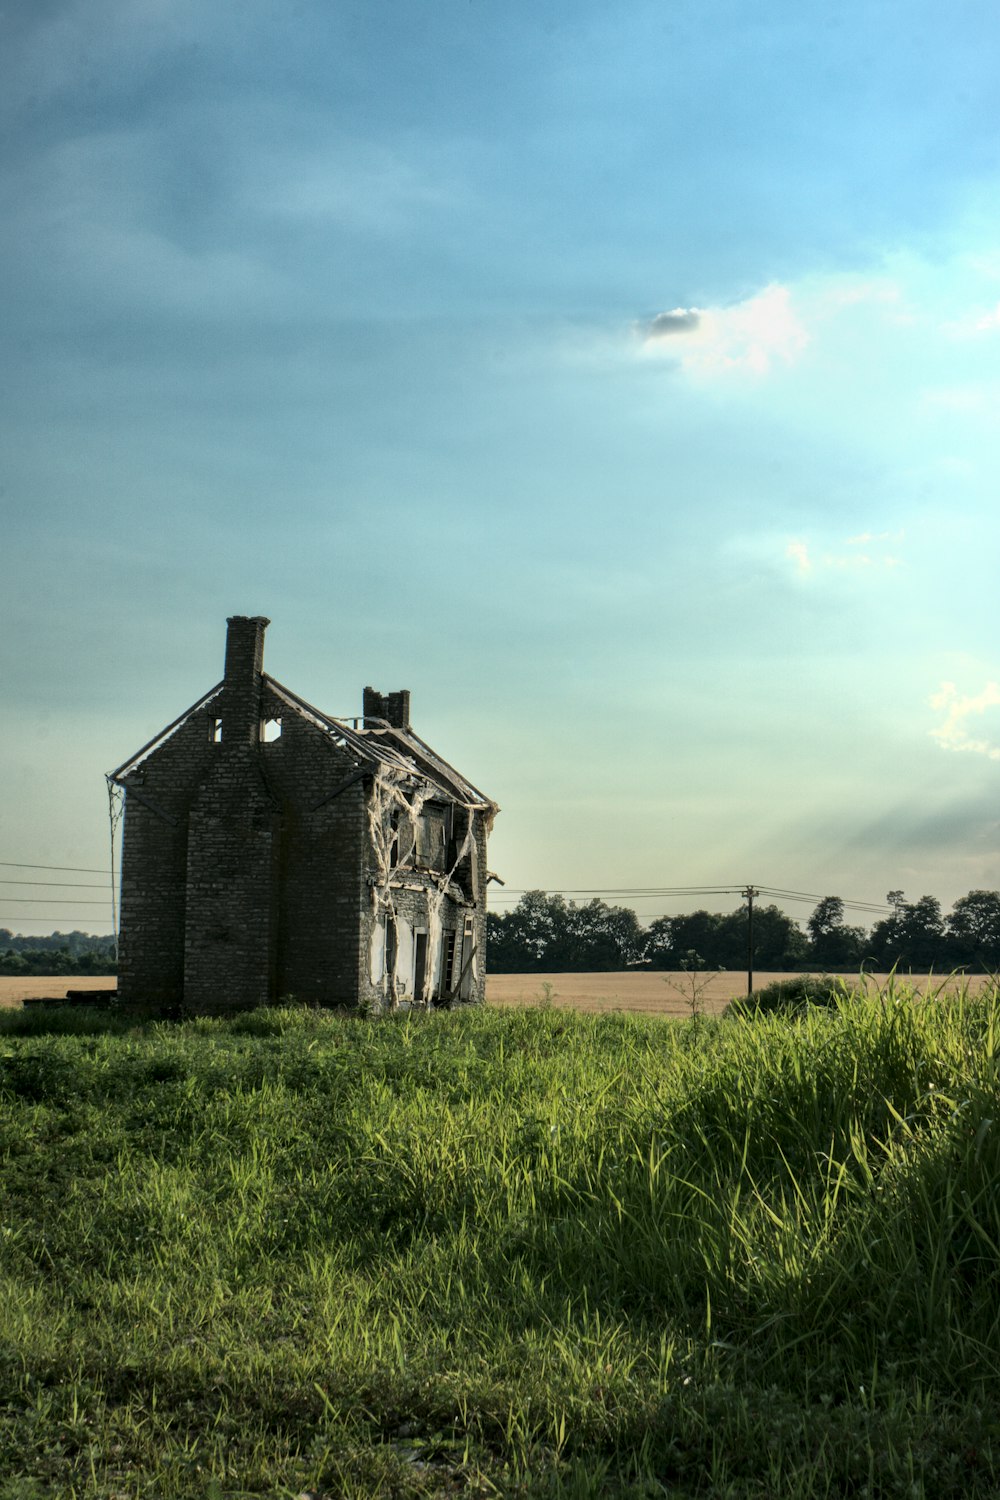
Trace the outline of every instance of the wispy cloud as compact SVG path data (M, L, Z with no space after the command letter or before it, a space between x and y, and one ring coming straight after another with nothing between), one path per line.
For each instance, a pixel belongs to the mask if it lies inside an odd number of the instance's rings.
M930 730L930 734L944 750L969 752L982 755L992 760L1000 760L1000 746L973 733L969 721L976 723L992 708L1000 707L1000 684L990 680L978 694L970 695L961 694L954 683L945 681L930 699L930 707L944 712L944 718L938 726Z
M841 546L853 550L826 549L814 552L812 544L803 538L791 539L785 546L784 555L794 566L797 575L804 576L822 572L855 572L891 570L902 566L902 559L894 553L886 550L881 544L903 540L903 532L864 532L844 540Z
M933 413L942 412L946 414L980 414L986 412L992 417L995 410L997 391L994 382L984 381L977 384L967 383L950 386L929 387L920 392L919 398L922 405Z
M775 359L790 365L798 359L809 342L809 336L793 306L789 288L774 283L748 299L727 306L700 308L678 307L656 315L637 326L641 354L646 357L666 357L680 364L687 373L711 377L730 371L746 371L760 376L768 373Z
M972 341L980 339L983 334L993 334L1000 330L1000 301L984 309L983 302L979 300L978 304L968 304L957 313L953 312L940 320L939 327L946 338L956 341ZM995 274L992 279L996 280Z
M867 546L873 543L879 543L889 541L899 541L903 539L904 534L902 530L894 532L884 531L876 533L867 531L851 537L846 538L845 545L850 546Z
M793 561L799 573L807 574L812 571L813 563L809 553L808 545L802 541L793 541L787 544L785 552L786 557Z
M396 151L375 144L326 138L311 147L262 148L245 171L239 197L254 216L288 221L292 224L328 224L333 228L381 235L396 234L461 200L461 190L442 162L410 161Z

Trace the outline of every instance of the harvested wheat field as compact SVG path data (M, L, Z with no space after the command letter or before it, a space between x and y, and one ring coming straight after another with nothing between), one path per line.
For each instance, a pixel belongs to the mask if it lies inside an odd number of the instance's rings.
M616 1010L661 1014L667 1016L688 1016L691 1012L691 974L644 970L607 973L500 974L487 976L487 998L491 1004L511 1006L535 1006L548 1003L591 1012ZM746 975L736 970L710 976L694 975L701 1012L708 1015L719 1014L732 998L746 994ZM973 992L990 981L983 976L945 978L923 974L896 977L897 983L925 990L955 989L966 983ZM755 988L796 977L789 973L760 972L754 975ZM881 987L888 983L889 975L865 975L864 984ZM857 972L841 976L850 987L862 982Z
M691 976L682 972L627 971L621 972L579 973L502 974L487 976L487 1002L500 1006L531 1007L550 1003L584 1012L625 1011L682 1017L691 1014ZM62 996L69 990L107 991L114 988L114 976L65 976L20 978L0 975L0 1008L18 1006L28 998ZM699 992L699 1009L706 1015L719 1014L733 997L746 994L746 974L731 971L709 976L695 976ZM954 989L965 983L974 991L990 981L983 976L945 978L923 974L897 977L897 982L923 990ZM788 973L755 973L755 987L795 977ZM890 976L885 974L865 976L868 986L885 986ZM857 973L840 976L851 986L861 982Z
M55 977L33 976L23 978L14 976L0 976L0 1008L18 1006L26 999L35 998L62 997L70 990L79 991L87 990L106 991L114 989L116 981L114 976L71 976L64 975Z

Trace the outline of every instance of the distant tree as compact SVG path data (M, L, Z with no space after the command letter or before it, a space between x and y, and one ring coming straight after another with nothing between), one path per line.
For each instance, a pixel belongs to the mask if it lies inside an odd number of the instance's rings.
M624 907L611 907L597 898L582 906L570 903L567 910L565 928L566 962L559 967L586 971L611 971L623 969L639 961L645 950L645 938L634 909Z
M866 950L866 932L861 928L844 924L844 903L840 897L828 896L820 900L807 922L810 940L809 955L811 962L829 968L853 968L861 962Z
M673 967L672 958L673 952L672 935L673 919L667 915L653 920L646 931L645 957L653 968L663 970Z
M667 968L676 969L682 968L682 961L693 951L699 955L704 967L715 970L732 968L736 949L731 925L727 930L727 917L700 909L692 913L671 918L671 946ZM736 957L736 965L741 961Z
M844 918L844 904L841 898L834 896L826 896L819 901L807 923L810 936L813 942L842 926Z
M487 919L488 963L495 972L535 972L547 969L546 956L558 948L565 924L566 904L561 896L548 896L544 891L530 891L523 895L513 910L500 916L490 913Z
M747 957L747 909L741 906L728 915L714 914L702 910L683 916L657 918L647 929L646 957L655 969L679 970L689 950L696 951L710 969L738 969L745 965ZM754 962L761 969L797 969L807 959L808 942L795 922L775 904L756 908L754 915Z
M898 967L904 970L925 971L950 965L950 952L945 940L945 928L940 903L934 896L924 896L914 903L906 903L902 891L890 891L886 896L891 908L890 916L881 920L873 927L869 942L870 953L877 966L884 969Z
M867 966L886 971L893 969L899 961L900 947L899 919L893 914L876 922L871 931L868 943L868 954L872 962Z
M646 937L632 908L611 907L597 898L579 907L560 896L534 890L525 894L514 909L502 916L487 915L487 937L490 968L495 972L530 972L615 971L638 962L646 948Z
M115 949L115 939L113 934L103 935L92 935L77 930L67 934L56 932L46 936L38 935L28 936L13 933L4 927L0 932L0 951L10 950L16 952L55 952L66 951L74 956L84 953L100 953L113 956Z
M947 932L951 940L950 951L953 962L973 965L995 972L1000 966L1000 892L976 889L956 901L947 920Z
M773 904L756 908L754 914L754 964L761 971L796 969L808 960L808 941L796 922L777 906ZM744 925L746 921L745 913L741 912Z
M943 941L945 928L940 903L935 897L924 895L915 902L904 907L900 926L899 937L902 963L912 970L925 971L941 966L945 958Z

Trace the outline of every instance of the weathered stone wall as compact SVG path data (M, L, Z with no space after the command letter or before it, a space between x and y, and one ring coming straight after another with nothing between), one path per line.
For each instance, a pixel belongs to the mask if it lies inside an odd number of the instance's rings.
M427 997L436 999L448 986L444 967L450 952L453 987L473 942L478 956L460 991L464 999L484 998L485 879L485 823L476 813L471 847L466 838L469 814L459 807L444 820L438 793L436 835L443 848L436 875L413 870L413 829L395 845L400 869L373 846L373 808L408 821L405 772L384 776L326 727L294 709L261 677L265 619L237 617L229 621L224 686L122 775L127 788L123 851L119 988L122 998L207 1012L273 1001L288 996L320 1003L386 1005L395 997L385 961L411 981L397 998L411 999L416 934L426 933ZM364 711L408 728L408 693L381 696L366 688ZM453 835L446 849L445 823Z
M357 1003L360 962L360 923L364 897L361 871L363 842L367 833L363 782L355 759L322 730L292 712L265 688L263 703L264 717L281 721L281 735L258 749L264 775L282 809L282 837L278 883L277 995L318 1002L348 1004Z
M123 999L159 1005L179 1005L183 995L188 821L188 812L201 784L217 759L221 747L212 742L212 728L218 708L211 706L185 722L126 778L135 788L127 793L123 829L118 990Z
M363 782L358 778L328 802L331 791L356 774L356 762L332 744L323 730L285 711L280 738L251 747L212 740L217 704L193 717L149 755L138 774L127 775L146 802L127 792L123 861L119 990L124 999L207 1010L267 1002L287 995L323 1003L357 1003L362 911L361 851L366 828ZM264 698L265 715L278 713Z
M231 746L207 775L189 813L186 882L184 1008L203 1014L270 1002L276 994L277 872L281 827L278 805L262 783L254 749Z

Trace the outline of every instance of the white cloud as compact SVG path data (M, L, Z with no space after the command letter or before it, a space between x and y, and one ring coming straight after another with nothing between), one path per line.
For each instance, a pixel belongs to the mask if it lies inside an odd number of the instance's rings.
M920 403L933 412L965 414L978 414L986 412L992 417L996 407L997 389L995 382L982 382L975 384L968 383L949 386L929 387L920 392Z
M808 545L801 541L791 541L785 549L785 555L794 562L799 573L804 574L812 571L812 563L809 553Z
M884 542L902 540L902 531L874 533L866 532L846 539L841 545L848 548L867 547L866 551L846 551L830 549L816 553L810 543L800 538L787 542L784 556L794 564L796 573L801 576L822 572L862 572L868 570L890 570L900 567L903 559L879 547Z
M833 306L849 306L861 304L895 304L901 300L901 288L896 280L883 277L872 277L860 279L845 277L834 280L826 294L826 300Z
M943 722L928 732L943 749L981 754L992 760L1000 760L1000 747L987 739L973 736L967 720L980 718L991 708L1000 707L1000 684L990 680L979 694L961 695L953 682L943 682L940 688L929 700L931 708L944 712Z
M846 538L845 545L850 546L868 545L885 541L901 541L904 535L903 531L892 532L886 531L875 533L866 531L855 536Z
M793 306L789 288L773 283L754 296L729 306L709 308L680 307L661 313L636 328L641 340L640 353L646 357L666 357L679 363L684 372L698 376L714 376L737 369L759 375L768 374L774 359L793 365L808 344L809 336Z
M876 276L865 278L838 276L810 279L809 288L814 300L813 313L817 323L839 318L849 310L861 308L869 310L864 321L903 328L912 326L919 321L918 314L907 300L903 285L896 276Z

